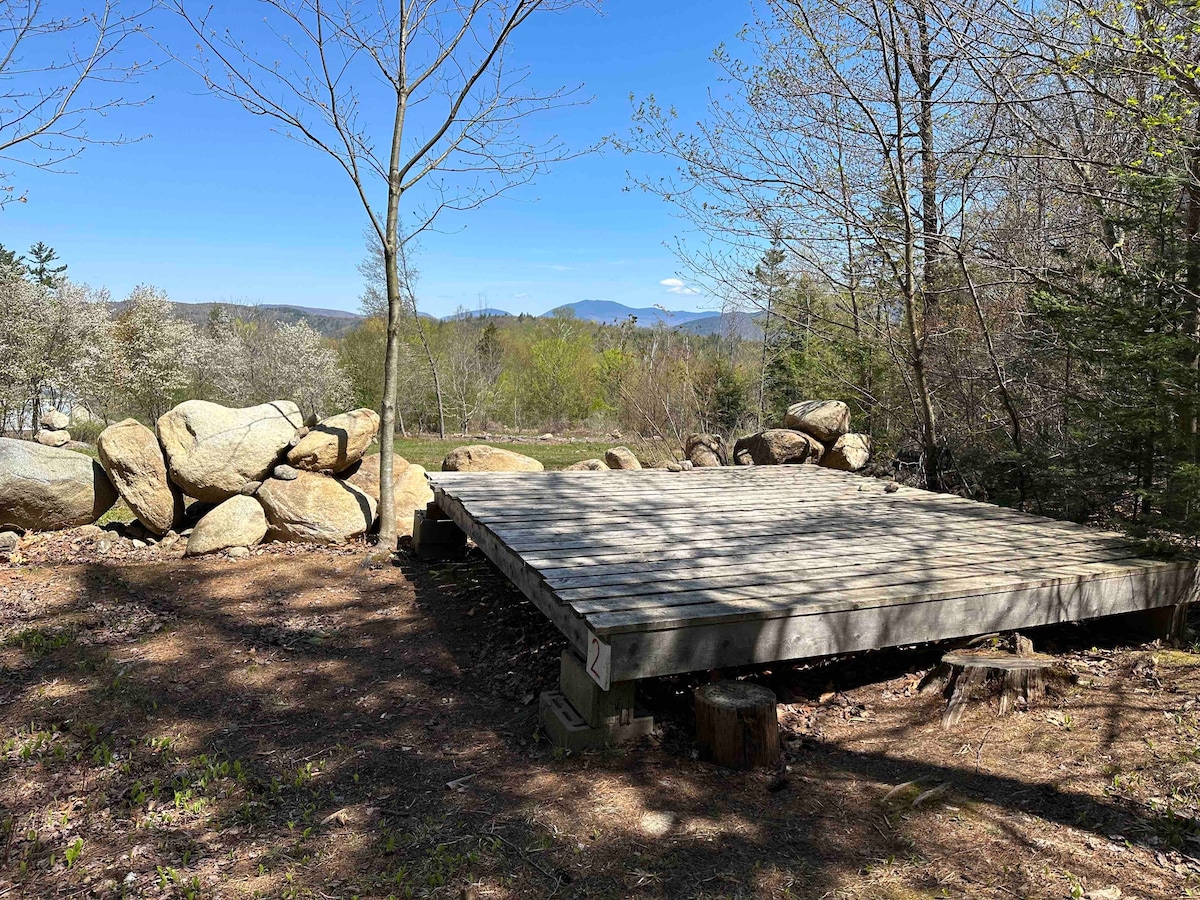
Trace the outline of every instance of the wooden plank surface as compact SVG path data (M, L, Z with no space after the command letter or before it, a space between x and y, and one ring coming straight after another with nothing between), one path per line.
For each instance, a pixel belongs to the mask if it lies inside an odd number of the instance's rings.
M884 482L811 466L713 468L685 472L430 473L436 502L580 650L597 637L611 643L613 679L688 670L679 666L731 665L983 633L1002 623L1023 627L1188 602L1197 594L1195 563L1146 559L1126 536L914 488L885 491Z

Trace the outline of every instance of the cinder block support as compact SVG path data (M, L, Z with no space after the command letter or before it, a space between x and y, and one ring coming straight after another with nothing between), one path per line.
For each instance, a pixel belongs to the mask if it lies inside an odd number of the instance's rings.
M451 520L440 515L440 510L433 510L434 516L428 510L415 510L414 515L413 544L415 553L421 559L443 559L460 557L464 554L466 545L466 534ZM429 504L432 509L435 504Z
M634 681L612 683L608 691L602 690L586 673L583 660L569 650L563 653L560 669L560 690L543 692L540 699L541 722L546 733L557 746L574 751L600 748L633 740L653 731L653 718L648 716L638 717L634 714Z

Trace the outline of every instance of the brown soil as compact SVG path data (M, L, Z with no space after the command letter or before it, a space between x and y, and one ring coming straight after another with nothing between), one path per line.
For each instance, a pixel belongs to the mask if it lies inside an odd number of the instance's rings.
M941 698L915 688L942 648L873 654L818 666L755 672L781 699L786 770L731 774L694 760L690 729L691 679L659 679L641 688L642 702L661 724L661 735L620 751L564 756L538 736L536 696L555 683L560 635L475 552L464 562L428 565L403 554L395 567L360 569L364 549L263 548L247 559L180 559L178 549L134 548L121 538L99 556L96 537L72 532L27 543L0 573L0 898L34 897L571 897L1036 898L1158 898L1200 896L1200 732L1196 704L1200 659L1192 653L1118 644L1110 635L1077 626L1034 635L1039 650L1057 653L1072 678L1046 701L1001 721L981 702L953 732L940 729Z

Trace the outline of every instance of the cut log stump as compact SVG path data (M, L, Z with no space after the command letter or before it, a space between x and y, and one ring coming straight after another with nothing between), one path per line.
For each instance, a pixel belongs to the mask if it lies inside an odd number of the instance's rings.
M778 721L775 695L768 688L745 682L727 681L706 685L697 689L695 696L697 741L700 758L731 769L747 769L776 765L780 754Z
M943 656L942 664L949 673L944 693L948 701L942 719L943 728L951 728L960 721L973 695L989 680L1000 680L999 716L1004 716L1013 710L1019 701L1029 703L1045 695L1056 658L1026 650L1020 656L1002 652L974 651L954 651Z

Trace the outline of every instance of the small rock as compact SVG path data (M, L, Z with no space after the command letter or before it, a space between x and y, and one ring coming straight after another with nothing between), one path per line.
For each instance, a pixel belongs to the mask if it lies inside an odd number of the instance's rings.
M885 485L884 489L885 493L896 493L899 489L899 485L895 482L890 482Z
M690 471L694 469L694 463L690 460L685 460L681 461L681 466L683 471Z
M131 540L131 544L134 549L145 549L148 545L145 541L138 539Z
M262 485L262 481L249 481L239 489L238 494L244 496L253 496Z
M545 433L540 435L538 439L540 440L547 441L554 439L554 433Z
M285 481L294 481L298 476L298 470L290 465L282 464L275 467L272 473L273 478Z
M668 471L677 473L683 471L683 467L681 463L677 461L669 461L665 467Z
M240 559L248 557L250 554L250 550L246 547L235 547L228 550L228 556L233 559Z
M107 539L102 539L95 544L96 552L101 555L107 554L110 550L112 546L112 542Z
M18 548L20 538L17 533L10 531L0 532L0 553L10 553Z

